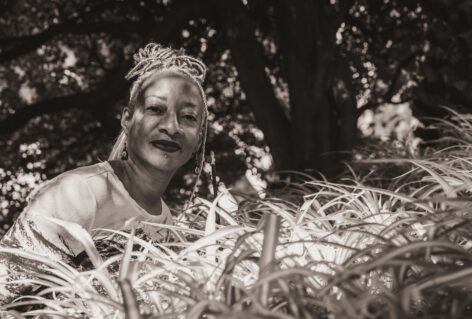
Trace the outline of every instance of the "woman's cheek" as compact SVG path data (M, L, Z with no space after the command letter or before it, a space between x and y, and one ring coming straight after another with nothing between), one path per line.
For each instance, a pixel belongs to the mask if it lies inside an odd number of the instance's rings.
M192 135L191 140L191 153L193 153L197 151L197 147L199 143L199 132L196 130L195 130Z

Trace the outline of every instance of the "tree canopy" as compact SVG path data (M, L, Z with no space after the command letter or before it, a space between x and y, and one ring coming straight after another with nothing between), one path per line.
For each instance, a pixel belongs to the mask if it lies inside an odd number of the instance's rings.
M348 159L358 136L357 123L359 116L382 105L408 104L418 116L443 116L440 106L469 107L472 96L470 75L472 2L464 0L419 1L395 0L313 0L309 1L227 0L148 0L134 1L112 0L61 0L50 2L35 0L8 0L0 5L0 144L3 151L0 172L1 191L0 204L6 228L23 206L25 197L35 185L68 169L106 159L111 145L119 130L119 113L126 100L128 85L123 76L132 64L132 53L150 41L183 48L207 62L209 71L205 85L211 114L209 149L215 150L219 177L230 185L249 168L260 173L268 171L267 154L271 154L273 161L271 169L319 171L329 176L339 171L341 162ZM173 199L187 196L193 180L191 162L168 192Z

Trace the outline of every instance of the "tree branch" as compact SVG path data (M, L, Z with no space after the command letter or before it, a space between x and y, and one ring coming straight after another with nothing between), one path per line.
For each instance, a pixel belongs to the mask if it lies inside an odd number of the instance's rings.
M104 32L121 36L124 34L138 33L146 31L146 25L140 22L97 22L95 23L67 23L57 24L38 34L19 37L4 38L0 40L0 45L4 46L10 46L7 49L3 48L0 54L0 63L16 58L33 50L60 34L88 34Z
M0 134L8 134L22 127L31 119L37 116L48 113L52 113L72 108L80 108L95 114L97 109L106 109L106 105L110 104L118 99L117 92L121 92L126 91L128 85L124 78L124 71L121 67L119 70L111 73L102 83L96 90L90 92L80 93L50 99L26 106L15 112L15 113L0 121Z
M10 133L26 124L32 118L43 114L55 112L70 108L81 108L90 112L100 120L105 109L121 97L121 92L126 92L128 85L123 77L129 66L124 62L121 67L113 73L109 75L95 91L82 93L78 93L67 96L58 97L27 106L17 111L12 115L0 121L0 134L5 134ZM166 17L145 31L146 35L153 31L152 39L161 43L166 43L170 41L173 35L177 35L179 30L193 17L201 15L201 8L196 1L184 0L179 1L175 1L174 9L170 11ZM113 32L121 32L118 30L111 30L111 24L99 26L102 30L107 29ZM90 26L89 31L99 29L97 25L94 27ZM44 41L45 36L35 35ZM69 31L76 30L74 26ZM39 39L37 39L36 45L39 45Z
M173 7L165 18L158 22L153 23L142 21L130 21L112 22L108 21L76 23L77 18L71 19L70 21L53 25L39 34L17 37L11 37L0 39L0 45L2 48L0 55L0 63L16 58L37 48L59 35L66 34L88 34L104 32L121 37L125 34L130 34L134 33L148 37L167 40L170 34L174 32L192 17L202 13L201 12L197 1L182 0L174 1Z

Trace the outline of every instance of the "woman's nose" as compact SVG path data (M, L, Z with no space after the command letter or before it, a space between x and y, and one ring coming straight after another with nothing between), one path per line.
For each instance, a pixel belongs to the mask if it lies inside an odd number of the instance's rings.
M182 129L179 122L176 114L168 113L167 115L163 117L161 122L160 129L160 130L165 132L166 133L171 136L182 134Z

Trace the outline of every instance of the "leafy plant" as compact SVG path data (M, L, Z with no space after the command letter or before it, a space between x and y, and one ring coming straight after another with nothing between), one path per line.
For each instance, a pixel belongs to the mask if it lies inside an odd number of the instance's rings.
M92 239L88 233L78 228L73 230L77 239L84 244L88 262L82 262L77 267L11 248L1 248L0 253L14 255L30 266L18 279L43 287L30 295L21 297L1 309L13 318L37 317L43 315L55 315L59 317L200 318L467 318L472 315L472 219L470 194L472 190L471 117L453 114L448 122L440 121L435 125L444 133L440 140L428 144L409 156L385 159L371 151L369 158L361 155L337 181L325 181L299 174L297 182L290 182L278 196L268 196L264 199L249 199L233 212L226 211L218 204L229 194L222 192L212 203L200 198L196 206L177 217L174 225L149 224L168 230L167 239L161 242L152 242L138 230L129 232L107 230L106 234Z

